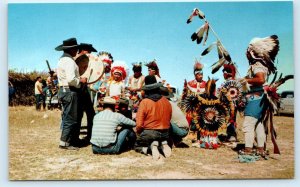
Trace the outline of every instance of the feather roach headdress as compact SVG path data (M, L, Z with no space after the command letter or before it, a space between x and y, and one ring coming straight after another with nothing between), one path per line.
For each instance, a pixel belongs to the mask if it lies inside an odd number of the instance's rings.
M142 62L138 62L140 63L132 63L133 67L132 70L135 72L141 72L142 70Z
M235 79L236 72L236 68L234 64L224 64L223 67L223 73L231 74L232 79Z
M152 62L151 60L150 62L145 64L145 66L146 66L151 69L156 70L158 70L159 69L156 63L156 62L155 58Z
M276 69L275 65L274 67L274 62L275 58L278 53L279 49L279 42L278 37L277 35L273 35L268 37L262 38L256 38L252 39L247 49L247 56L250 63L254 63L257 61L261 62L262 64L263 65L269 69L269 74L271 73L275 73Z
M202 64L196 59L195 61L194 68L194 75L199 74L197 73L203 74L202 68L203 70L204 65Z
M148 68L156 71L156 76L157 74L160 78L159 69L157 65L155 58L154 60L150 62L145 64L145 66L149 67Z

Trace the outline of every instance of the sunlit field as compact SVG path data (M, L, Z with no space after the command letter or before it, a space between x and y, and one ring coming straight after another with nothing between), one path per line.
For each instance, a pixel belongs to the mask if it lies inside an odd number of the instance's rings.
M157 161L152 160L151 155L147 156L131 151L123 153L119 155L94 155L90 146L82 148L78 151L71 151L59 149L58 146L60 135L60 121L61 119L59 110L37 112L34 107L9 107L9 180L86 180L129 179L238 179L261 178L294 178L294 118L287 116L274 116L274 123L278 133L278 137L277 141L282 155L274 155L270 135L268 138L268 143L267 147L270 151L270 159L251 163L239 163L236 152L229 147L223 145L216 150L209 150L192 147L190 140L186 138L184 141L190 147L186 148L174 148L170 158L161 158ZM239 126L238 133L239 144L243 145L243 134L241 130L241 125L242 119L239 117L238 122Z

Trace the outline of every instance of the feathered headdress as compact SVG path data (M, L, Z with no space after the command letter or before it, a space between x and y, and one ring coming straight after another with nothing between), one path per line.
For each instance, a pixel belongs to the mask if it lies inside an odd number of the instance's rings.
M203 74L202 68L203 70L204 65L202 64L196 59L195 61L194 68L194 75L199 74L197 73Z
M262 38L255 38L251 40L247 50L248 55L247 56L250 63L257 61L261 62L264 66L268 68L270 74L271 72L275 74L276 68L274 65L274 62L275 58L278 53L279 49L279 42L278 37L277 35L273 35L268 37Z
M132 70L135 72L141 72L142 70L142 62L137 62L139 63L132 63L133 67Z
M232 76L231 76L234 80L235 78L236 72L236 68L234 64L224 64L223 67L223 73L231 73Z
M145 64L146 67L147 65L147 67L156 71L156 76L157 74L160 78L159 69L156 63L156 62L155 58L154 60L150 62Z
M122 74L121 75L122 80L124 80L126 77L127 76L125 68L122 66L114 66L113 68L112 66L111 73L113 77L113 74L118 73Z
M113 57L111 54L111 53L104 51L100 51L98 55L101 60L105 63L111 64L110 65L114 62Z

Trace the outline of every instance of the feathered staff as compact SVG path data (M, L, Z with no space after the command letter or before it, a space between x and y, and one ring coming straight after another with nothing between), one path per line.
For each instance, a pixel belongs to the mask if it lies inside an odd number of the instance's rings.
M264 124L266 133L267 135L270 130L271 135L271 139L274 146L274 154L280 154L279 148L276 142L276 140L277 134L273 124L273 113L278 112L278 108L280 101L280 97L277 93L277 88L288 80L294 78L294 76L292 75L288 75L282 78L282 73L280 76L277 81L275 81L277 76L277 72L276 72L272 81L269 85L264 86L264 96L259 106L263 106L263 110L262 117L258 120L257 125L260 121ZM268 126L269 123L269 128Z
M191 35L191 37L192 41L196 41L199 45L202 41L204 37L204 39L203 46L204 44L205 46L208 36L210 29L217 39L217 41L208 46L202 53L201 56L204 56L208 54L212 49L217 48L219 60L215 63L212 66L212 74L213 74L219 70L225 63L230 64L234 64L229 53L228 52L225 48L218 36L211 26L207 20L206 21L205 15L202 11L197 8L195 8L190 16L187 21L187 24L191 23L193 18L193 17L197 16L205 22L199 29Z

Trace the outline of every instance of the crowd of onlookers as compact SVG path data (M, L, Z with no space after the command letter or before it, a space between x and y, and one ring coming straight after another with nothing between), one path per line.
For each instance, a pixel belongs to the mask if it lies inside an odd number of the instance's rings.
M54 95L55 96L57 94L58 88L58 83L57 74L53 71L51 71L49 72L50 76L45 80L43 80L42 77L38 76L36 79L35 85L34 86L34 90L36 105L36 110L39 110L44 109L44 110L52 108L51 107L51 101Z

